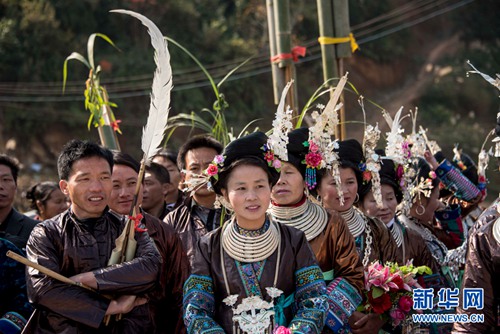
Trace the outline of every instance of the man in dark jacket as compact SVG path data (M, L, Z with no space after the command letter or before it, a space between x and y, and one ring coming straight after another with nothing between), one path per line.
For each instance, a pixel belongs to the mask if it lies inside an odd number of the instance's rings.
M95 290L96 292L61 282L33 268L29 268L27 275L28 298L37 307L37 312L28 325L37 333L149 333L152 326L147 310L146 299L140 296L154 288L161 264L161 257L148 234L137 229L134 236L137 246L134 260L107 267L108 262L117 238L123 230L124 222L108 211L107 206L112 188L111 176L113 164L113 158L110 151L90 142L73 140L65 146L58 160L58 168L61 189L71 200L71 207L60 215L39 224L34 228L27 245L27 257L32 261ZM107 315L113 315L107 325L102 322Z
M142 220L148 233L155 243L163 259L157 288L149 296L149 308L154 324L154 334L165 334L172 333L181 334L186 332L182 316L182 309L183 285L188 276L189 264L181 242L175 230L157 218L141 210ZM112 176L113 187L109 204L110 210L120 216L129 215L133 203L140 166L139 162L126 153L120 152L113 152L114 166ZM138 207L141 202L141 190L137 202Z
M179 234L191 265L194 258L195 247L198 240L204 235L220 226L220 209L215 209L214 205L216 198L216 194L204 186L195 191L193 194L188 194L184 203L165 217L164 222L173 227ZM212 137L205 135L192 137L180 148L178 158L178 166L182 173L182 184L187 185L205 170L212 161L216 155L221 154L223 148L221 144Z
M4 154L0 154L0 236L13 243L15 246L24 251L28 239L33 228L38 222L18 212L12 207L17 189L17 178L19 170L19 163L13 158Z

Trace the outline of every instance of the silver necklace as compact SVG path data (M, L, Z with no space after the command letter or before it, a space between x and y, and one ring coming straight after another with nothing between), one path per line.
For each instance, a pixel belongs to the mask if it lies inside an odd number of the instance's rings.
M250 296L242 299L241 303L235 307L239 294L231 295L227 276L224 258L225 249L229 256L238 261L245 262L234 258L224 247L224 232L223 230L220 252L222 271L227 294L228 296L222 301L228 306L232 308L233 314L233 333L238 334L243 333L254 334L258 334L262 333L269 334L273 332L275 328L274 309L274 300L284 292L276 288L280 264L281 254L280 246L281 242L281 235L277 223L271 220L268 232L273 228L273 233L277 238L277 244L273 251L261 260L266 259L277 249L277 256L273 286L266 288L267 293L273 301L267 302L258 296ZM229 223L225 225L231 225L223 228L225 229L229 228L237 233L233 225L234 219ZM251 237L251 239L256 239L256 237Z
M251 263L261 261L269 257L277 249L279 242L279 232L276 223L271 222L266 232L258 236L246 236L239 234L236 229L234 217L230 222L226 224L223 228L221 239L221 245L228 255L235 260L242 262Z
M327 225L328 219L327 211L319 205L313 203L307 199L302 205L295 207L284 207L271 204L270 213L276 221L282 224L296 228L304 232L308 241L315 239L319 235L321 234Z
M362 214L352 207L347 210L343 212L339 212L343 218L349 229L354 238L358 237L365 229L367 223Z

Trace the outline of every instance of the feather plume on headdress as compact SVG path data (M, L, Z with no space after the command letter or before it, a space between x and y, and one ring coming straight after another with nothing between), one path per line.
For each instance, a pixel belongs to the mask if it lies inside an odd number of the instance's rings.
M272 148L276 156L278 156L281 161L288 161L288 157L287 146L289 141L288 137L288 133L293 129L292 118L292 111L289 106L285 107L285 103L287 93L294 81L292 80L287 84L283 90L278 107L276 113L275 118L272 123L273 128L272 133L269 137L268 143Z
M335 130L339 123L338 110L342 107L342 103L338 103L342 91L347 81L348 72L347 72L339 81L333 92L329 101L321 113L321 114L316 111L311 115L315 122L313 126L309 128L309 141L317 144L322 155L322 159L320 168L327 168L331 173L336 183L341 205L344 203L344 199L341 185L341 181L339 167L339 154L335 151L339 149L338 139L331 140L335 133Z
M144 153L144 160L147 164L157 152L160 150L167 124L170 105L170 94L173 87L172 82L172 70L170 64L170 56L167 41L156 25L146 17L133 11L125 10L112 10L112 12L130 15L140 20L144 26L148 27L148 32L151 38L151 43L155 50L154 60L157 67L154 74L152 87L150 107L147 122L143 130L141 148Z
M470 73L477 74L481 75L484 79L499 90L500 90L500 76L499 74L495 75L498 77L495 79L494 79L488 75L481 72L475 68L469 60L467 60L467 64L473 68L475 70L471 71L467 71L467 75L468 77Z
M411 158L411 150L408 141L403 136L404 130L401 125L401 122L406 116L401 117L403 107L401 107L392 119L388 112L384 110L382 111L384 119L385 119L390 129L390 131L386 133L386 138L387 144L385 152L386 152L386 158L392 159L397 166L398 164L398 174L402 174L399 180L403 196L402 206L403 212L407 213L412 203L412 199L410 186L411 186L412 170L409 166Z
M409 143L411 148L412 156L421 156L423 157L426 150L426 143L422 131L417 131L417 122L418 108L415 108L415 113L410 109L410 114L412 121L412 133L407 136L407 140Z
M485 146L490 136L494 134L496 130L492 129L487 135L482 145L480 152L478 156L478 187L481 191L483 198L486 197L487 190L486 188L488 181L486 175L486 171L488 167L490 157L494 154L491 147L487 152Z
M427 129L423 129L422 125L421 127L420 125L420 131L419 131L426 144L427 148L429 149L430 153L434 155L441 150L440 146L438 145L436 141L430 140L428 139L427 134Z
M364 106L364 97L361 95L357 102L360 104L364 117L365 125L363 140L363 154L365 158L364 170L362 170L363 174L363 180L369 180L371 183L371 187L374 198L378 207L382 207L383 206L381 189L380 176L379 172L381 168L381 163L380 156L374 152L380 138L380 131L377 123L374 128L372 125L366 123L366 114ZM367 178L365 177L365 173L369 173Z
M386 156L391 159L396 163L404 166L408 163L408 159L412 156L410 150L408 143L403 136L404 130L401 126L401 122L406 116L401 119L401 114L403 110L403 107L401 107L396 114L393 120L388 112L384 110L382 112L383 116L387 123L391 131L386 133L386 139L387 143L386 150Z

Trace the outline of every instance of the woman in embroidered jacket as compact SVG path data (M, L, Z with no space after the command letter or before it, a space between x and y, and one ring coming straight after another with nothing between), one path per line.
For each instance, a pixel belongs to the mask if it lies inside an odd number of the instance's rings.
M272 221L266 214L269 205L272 185L278 180L278 174L274 167L279 167L280 163L266 144L267 138L263 133L258 132L231 142L225 149L223 156L217 156L207 170L213 188L234 210L233 219L224 226L208 234L199 241L192 272L184 287L184 308L185 322L189 333L272 333L275 327L286 326L293 333L320 333L323 328L328 307L325 285L322 273L307 242L304 232Z
M396 216L397 207L401 203L403 195L401 187L402 168L401 164L396 166L392 159L381 159L380 181L382 200L382 206L378 207L374 197L373 184L364 192L360 193L360 208L367 216L377 218L385 224L389 230L394 241L394 246L397 247L396 257L389 261L396 262L400 265L405 265L409 260L413 260L413 265L418 266L428 266L434 272L438 271L438 266L432 255L427 247L424 239L414 230L405 228ZM380 155L385 156L385 152L378 152Z
M392 239L389 233L383 224L379 221L367 217L358 209L353 205L359 201L359 192L365 191L362 189L368 186L369 179L367 179L365 171L360 169L364 162L363 150L360 143L354 139L349 139L339 142L338 153L340 159L339 164L340 184L337 183L332 173L325 170L320 170L317 177L318 189L318 194L325 208L330 211L337 211L346 223L351 233L355 240L357 250L363 265L365 267L372 262L377 260L383 263L394 257L394 249L391 244ZM343 192L341 196L339 189Z
M350 232L355 240L356 247L365 268L372 262L377 260L383 263L394 258L395 250L392 239L388 230L380 221L367 217L358 209L353 204L359 200L359 193L368 183L367 177L360 168L365 162L362 145L354 138L338 142L339 166L338 170L340 183L338 184L332 172L321 170L317 174L318 193L325 208L330 211L337 211L346 223ZM364 333L371 330L376 326L381 327L383 323L378 321L378 316L368 315L355 311L350 318L349 322L353 333Z
M272 190L270 214L279 223L297 228L303 231L317 259L327 284L328 300L330 307L327 317L324 333L337 332L347 324L347 320L362 300L360 293L363 286L363 269L359 257L355 249L354 240L342 218L335 212L329 213L320 205L313 203L306 194L309 190L315 196L315 186L314 181L305 179L308 172L306 167L309 151L309 128L300 128L288 133L287 162L282 162L279 180Z

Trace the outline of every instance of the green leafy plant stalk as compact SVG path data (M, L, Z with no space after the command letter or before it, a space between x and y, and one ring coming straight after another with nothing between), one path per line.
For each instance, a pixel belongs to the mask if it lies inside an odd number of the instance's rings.
M119 50L108 36L98 33L90 34L87 44L87 59L78 52L72 52L65 60L63 66L63 94L65 91L68 72L67 68L69 60L77 60L89 68L89 75L86 84L86 88L84 92L85 102L85 109L89 111L90 115L87 124L88 130L93 124L98 130L100 138L103 145L111 149L115 149L119 150L119 144L115 132L121 133L119 126L120 121L115 118L112 108L117 108L116 104L108 100L108 95L105 87L100 84L100 79L101 69L100 65L95 66L94 57L94 46L96 37L100 38Z
M194 112L188 113L182 113L170 118L168 128L170 131L167 135L167 142L175 130L179 127L188 127L197 128L207 133L211 134L220 142L225 146L235 137L232 128L228 127L225 116L225 112L229 107L229 105L220 89L229 77L248 62L252 58L249 58L230 71L217 83L208 71L198 59L187 49L179 43L171 38L165 37L170 43L176 46L191 58L203 72L209 81L215 96L215 100L211 109L207 108L201 109L201 112L208 113L213 122L207 121L198 114ZM243 128L238 137L248 130L250 125L258 120L253 120Z

